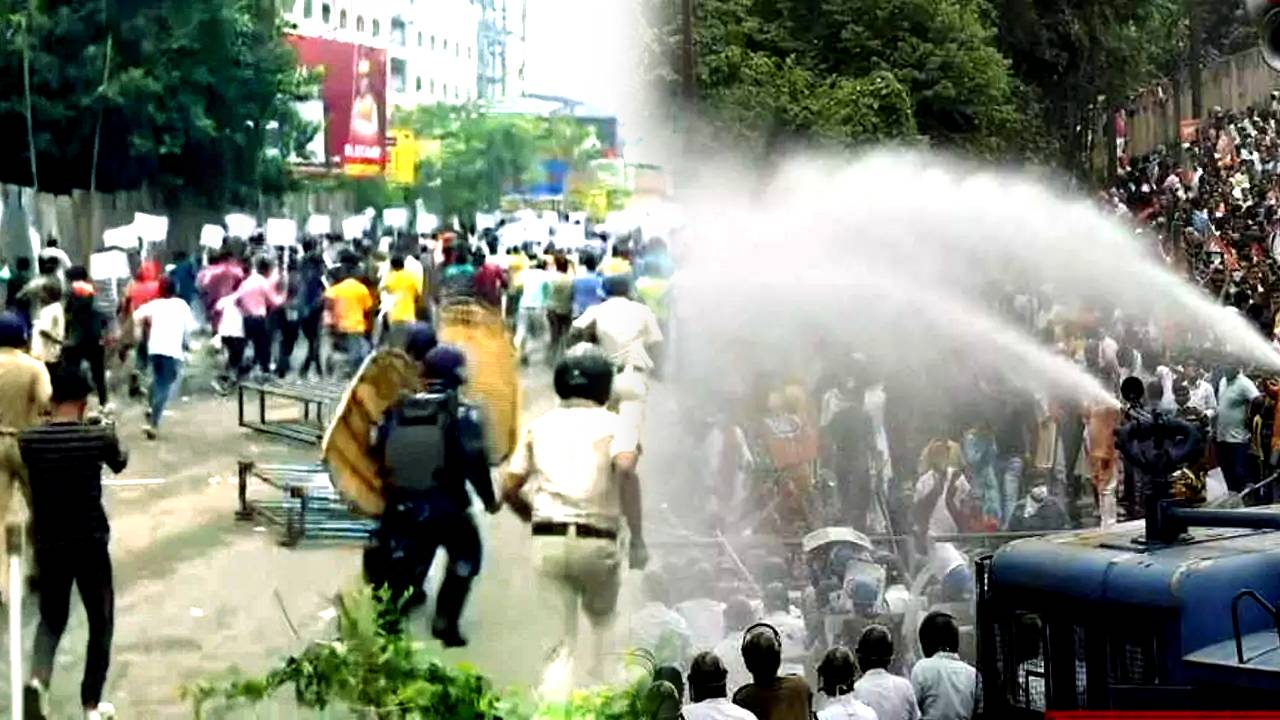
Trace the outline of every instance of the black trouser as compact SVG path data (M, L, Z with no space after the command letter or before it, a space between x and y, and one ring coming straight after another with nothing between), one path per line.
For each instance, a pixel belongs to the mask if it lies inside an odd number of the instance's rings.
M1259 464L1252 454L1249 442L1240 443L1226 442L1221 442L1216 443L1217 457L1228 490L1238 493L1243 491L1248 484L1257 482L1259 478Z
M871 481L867 474L846 471L837 474L842 493L842 503L845 516L856 530L865 533L873 495Z
M417 499L390 500L374 536L374 545L366 550L364 560L365 576L372 586L388 588L392 604L382 621L389 630L401 630L404 613L426 601L424 585L437 550L443 548L447 554L447 570L436 601L434 627L452 629L457 626L473 581L480 571L482 555L480 535L473 518L466 508L451 499L443 502Z
M305 376L313 365L319 376L323 377L324 373L320 357L320 335L323 312L318 309L307 315L302 317L299 324L301 331L307 342L307 352L302 366L300 370L300 375Z
M100 343L89 343L78 345L69 345L63 348L62 361L66 366L79 370L83 363L88 363L90 370L90 374L96 388L100 406L105 406L108 402L108 394L105 373L105 351Z
M106 539L56 545L36 545L35 552L40 573L39 580L39 597L40 619L34 643L32 675L48 688L53 670L56 651L68 621L72 584L78 588L88 621L88 639L84 673L81 688L81 699L83 707L95 707L100 703L109 665L114 623L114 594L111 564Z
M1082 479L1076 472L1077 465L1083 444L1084 421L1081 413L1069 411L1063 414L1059 427L1064 455L1064 473L1065 485L1064 500L1069 517L1075 522L1080 521L1078 501Z
M245 333L254 350L254 362L262 373L270 372L271 350L271 336L267 317L245 316L244 321Z
M550 336L548 355L548 364L554 367L564 353L568 335L573 319L571 314L548 310L546 314L549 328Z
M245 337L223 337L222 342L227 352L227 358L226 373L230 379L239 380L243 378L246 370L244 359L247 341Z
M278 378L284 378L291 369L291 360L298 338L301 324L299 319L290 319L287 314L281 313L279 319L279 325L281 332L281 340L276 371Z

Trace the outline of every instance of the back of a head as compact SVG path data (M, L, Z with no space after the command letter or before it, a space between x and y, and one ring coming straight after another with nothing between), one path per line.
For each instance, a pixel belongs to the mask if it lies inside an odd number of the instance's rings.
M575 346L557 363L554 373L554 386L558 397L562 400L582 399L604 406L608 402L612 391L613 367L607 357L593 346L587 345L585 349Z
M687 678L688 684L689 698L691 702L700 702L711 699L723 698L727 696L727 680L728 672L721 658L712 652L704 651L695 656L691 663Z
M52 404L57 405L86 402L92 390L92 385L83 371L78 367L70 365L61 365L54 373L51 379L52 392L51 399Z
M598 256L593 252L585 252L580 260L588 272L595 272L599 266L600 260Z
M174 258L173 258L175 263L179 263L183 262L187 260L189 256L187 252L183 250L175 251Z
M428 353L438 345L437 333L431 324L424 322L415 322L409 326L406 335L405 351L415 360L421 363L425 360Z
M722 616L726 632L741 632L757 620L755 611L750 602L744 597L739 596L731 599L726 603Z
M163 298L173 298L175 295L175 288L173 282L166 276L159 278L158 284L160 296Z
M60 265L57 258L51 257L42 257L37 259L37 263L38 269L41 274L51 274L56 273Z
M786 612L790 609L790 600L786 586L781 583L776 582L768 585L764 590L764 608L767 613Z
M939 652L957 652L959 647L959 631L955 618L947 612L935 611L930 613L922 620L918 635L921 648L927 658Z
M59 246L59 242L57 238L50 235L46 240L45 246L48 248L56 248Z
M273 266L273 263L269 257L259 257L255 263L255 268L258 273L264 276L270 274Z
M818 668L819 688L823 693L830 697L837 697L851 693L857 668L852 654L849 650L843 647L834 647L827 651Z
M81 265L74 265L67 270L66 275L67 280L71 282L84 282L89 280L89 275L86 268Z
M10 311L0 313L0 348L11 348L20 349L26 347L28 341L27 326L25 322L17 313Z
M393 254L390 260L390 266L392 270L403 270L405 266L405 257L401 254Z
M864 673L872 669L887 668L892 660L894 649L892 637L887 628L881 625L870 625L863 630L857 642L856 651L858 664Z
M750 629L743 641L741 651L745 666L755 680L762 681L776 677L781 663L781 641L777 630L771 626L761 625Z
M663 665L656 668L654 672L654 681L663 681L671 684L680 700L683 701L685 690L685 684L679 668L669 665Z
M431 382L438 383L451 390L459 388L466 383L466 357L464 352L456 346L441 344L429 351L423 359L424 375Z
M603 281L603 287L605 294L609 297L626 297L630 296L632 284L630 278L624 275L613 275L606 277Z
M557 254L554 259L555 270L560 273L567 273L569 270L569 262L567 257L562 254Z

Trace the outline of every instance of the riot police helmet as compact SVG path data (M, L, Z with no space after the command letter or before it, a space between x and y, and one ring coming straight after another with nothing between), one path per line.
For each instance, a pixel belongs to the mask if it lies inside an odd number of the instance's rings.
M612 390L613 368L607 357L593 346L583 344L575 347L562 359L557 363L554 374L554 386L558 397L563 400L582 399L602 406L608 403Z
M466 383L466 355L459 347L447 345L438 345L425 355L423 361L425 378L430 382L438 383L449 389L456 389Z

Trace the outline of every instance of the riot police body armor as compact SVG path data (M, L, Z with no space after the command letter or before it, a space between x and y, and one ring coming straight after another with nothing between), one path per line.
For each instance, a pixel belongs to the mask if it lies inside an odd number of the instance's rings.
M448 557L446 575L437 598L432 633L449 647L465 644L457 625L471 585L481 566L482 547L466 486L469 482L490 513L498 507L491 481L483 426L479 409L458 399L459 380L432 380L423 392L405 395L388 409L377 431L373 451L384 481L386 508L365 556L365 575L372 586L388 588L392 601L387 620L398 628L405 612L426 602L424 584L436 551L443 547ZM443 351L461 354L456 349L442 346L428 354L425 365L430 369L434 355Z

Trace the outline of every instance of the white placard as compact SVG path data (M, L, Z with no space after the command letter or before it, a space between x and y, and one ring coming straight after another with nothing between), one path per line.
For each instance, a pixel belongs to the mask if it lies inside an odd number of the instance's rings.
M128 258L125 252L113 249L94 253L90 257L88 271L91 278L96 281L106 281L118 279L129 279L130 275Z
M385 208L382 213L382 220L385 225L395 228L406 228L408 224L409 212L407 208L401 207L392 207L390 208Z
M477 232L481 232L487 229L495 228L497 224L497 218L496 214L488 213L476 213L475 222Z
M257 228L257 223L255 218L249 215L238 213L228 214L224 219L227 229L227 234L231 237L246 239L252 235Z
M439 220L437 216L428 212L420 211L416 217L415 228L418 234L429 234L439 227Z
M586 243L585 230L585 226L581 224L567 223L562 223L557 226L557 231L554 240L556 246L560 248L577 249Z
M121 248L126 250L137 249L140 244L139 234L132 224L108 229L103 232L103 243L106 248Z
M392 240L391 236L383 236L379 239L378 252L385 254L389 254L391 246Z
M266 221L265 234L267 243L273 246L286 247L295 245L297 241L297 222L291 219L277 218L271 218Z
M221 248L227 232L220 226L211 224L206 224L202 226L200 238L200 246L210 248L216 250Z
M135 212L133 226L138 236L149 243L162 242L166 239L170 220L164 216L152 215L145 213Z
M342 231L345 239L350 240L355 240L362 237L368 225L368 218L362 215L345 218L342 223Z
M328 215L312 215L307 219L305 227L306 234L310 236L321 236L329 234L332 230L332 218Z

